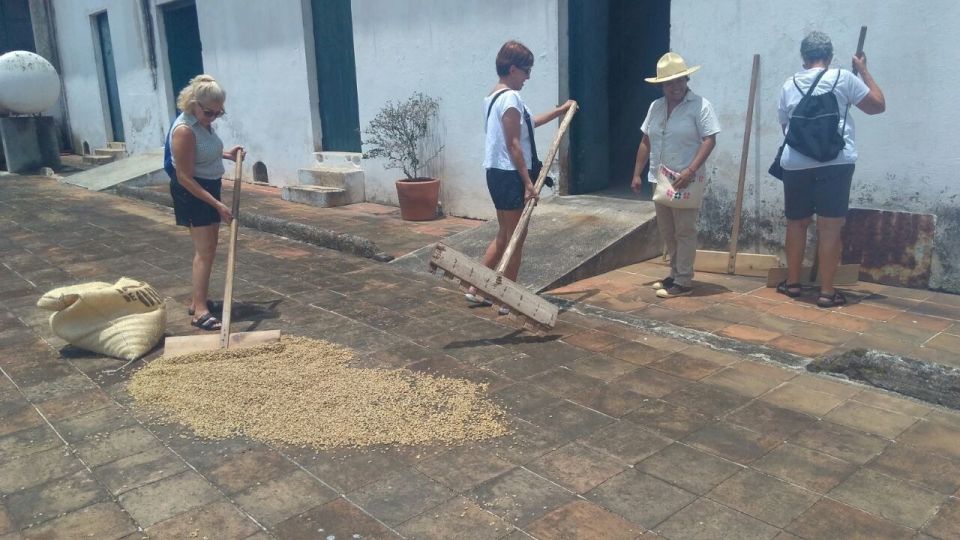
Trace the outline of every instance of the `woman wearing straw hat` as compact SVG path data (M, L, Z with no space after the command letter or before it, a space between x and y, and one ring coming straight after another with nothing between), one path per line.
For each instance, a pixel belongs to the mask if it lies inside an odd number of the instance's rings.
M638 149L631 187L638 195L641 185L641 173L645 165L650 162L648 181L657 183L657 171L661 165L677 173L672 185L679 189L686 187L692 180L705 174L705 163L716 143L716 135L720 130L719 121L710 102L688 89L689 75L699 70L700 66L688 67L680 55L668 51L657 62L657 76L644 79L661 87L664 97L653 102L641 127L643 137ZM681 209L655 203L657 222L670 262L670 275L654 284L658 297L668 298L691 294L697 241L697 224L699 208Z

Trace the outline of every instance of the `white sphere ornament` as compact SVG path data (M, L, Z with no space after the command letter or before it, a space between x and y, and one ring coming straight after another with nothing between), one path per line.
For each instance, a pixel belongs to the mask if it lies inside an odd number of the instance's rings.
M25 51L12 51L0 56L0 113L35 114L49 109L56 104L60 94L60 79L53 65L42 57L34 53Z

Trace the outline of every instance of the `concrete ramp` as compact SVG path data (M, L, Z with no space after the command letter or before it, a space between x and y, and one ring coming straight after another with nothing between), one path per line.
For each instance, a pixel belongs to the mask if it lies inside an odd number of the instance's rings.
M163 156L162 151L134 155L81 172L64 178L61 182L82 187L95 191L101 191L110 189L120 184L139 186L161 183L169 180L163 169Z
M539 205L533 213L523 253L523 261L518 279L520 283L537 292L557 287L655 257L661 253L661 243L656 226L654 204L648 201L627 200L587 195L556 197ZM479 259L496 233L497 227L495 220L474 229L457 234L444 240L445 244L467 255ZM426 272L434 245L432 244L394 260L391 264L418 271Z

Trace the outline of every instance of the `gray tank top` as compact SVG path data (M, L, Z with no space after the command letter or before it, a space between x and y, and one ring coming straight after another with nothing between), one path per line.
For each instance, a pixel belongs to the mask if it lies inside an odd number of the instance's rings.
M193 131L196 142L194 165L194 176L203 179L213 180L222 178L225 171L222 160L223 148L223 142L212 129L209 130L200 124L197 118L189 113L185 112L180 114L174 123L171 133L180 125L186 125ZM176 158L172 156L173 166L177 169Z

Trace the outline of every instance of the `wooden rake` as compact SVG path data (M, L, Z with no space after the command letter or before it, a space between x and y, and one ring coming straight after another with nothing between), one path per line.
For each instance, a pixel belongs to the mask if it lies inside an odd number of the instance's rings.
M436 244L429 265L431 272L442 271L444 277L458 282L461 288L466 289L472 286L485 298L496 304L507 306L527 323L541 330L550 329L555 325L558 313L557 306L540 297L534 292L506 278L503 274L519 243L521 237L527 229L536 201L530 199L525 205L517 226L496 269L491 269L479 262L441 243ZM578 108L575 102L566 113L554 138L534 186L535 191L539 193L557 153L561 139L567 130Z
M242 167L243 159L241 152L237 157L235 169L232 208L233 219L230 224L230 235L227 261L222 323L220 334L213 334L169 337L165 340L163 358L210 350L246 347L279 341L281 337L281 330L257 331L231 333L233 282L236 259L236 249L239 223Z

